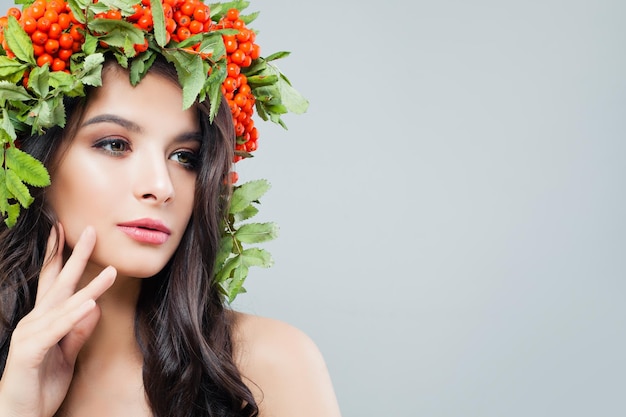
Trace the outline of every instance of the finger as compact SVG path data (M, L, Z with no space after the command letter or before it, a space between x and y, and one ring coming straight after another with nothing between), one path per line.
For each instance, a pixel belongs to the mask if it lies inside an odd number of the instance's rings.
M59 344L67 363L73 365L75 362L78 354L95 329L101 315L100 309L97 305L93 304L89 301L84 304L86 305L80 307L88 310L88 311L84 318L77 322L73 329L61 340Z
M47 243L43 266L38 281L36 304L37 304L50 288L53 284L61 270L62 266L62 258L64 243L64 232L61 224L58 222L58 237L57 234L57 228L52 227Z
M47 298L41 300L40 304L46 307L52 307L62 302L67 299L73 294L86 266L95 245L96 238L95 231L92 226L87 226L80 236L70 256L65 264L55 278L51 279L52 284L46 294ZM62 250L61 248L58 255L62 257Z
M81 321L87 317L95 307L95 301L115 282L116 270L112 267L107 267L85 287L61 304L53 308L46 310L45 314L38 314L26 316L30 319L25 321L19 332L31 347L41 352L45 352L73 331Z

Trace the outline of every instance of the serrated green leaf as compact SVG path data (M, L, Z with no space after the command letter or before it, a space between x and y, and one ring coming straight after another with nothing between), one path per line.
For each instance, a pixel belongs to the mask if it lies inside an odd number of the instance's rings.
M0 103L4 103L6 100L25 101L33 100L34 98L27 91L23 86L19 86L12 83L8 81L0 81Z
M7 217L5 220L5 224L10 228L14 226L15 225L20 212L20 205L18 204L12 204L8 206L7 213Z
M270 189L271 185L267 180L261 179L247 182L234 188L231 200L229 213L235 214L245 209L253 202L258 201L261 196L262 196Z
M247 220L255 216L259 211L259 209L252 205L249 205L249 206L242 210L234 214L234 219L236 223L246 220Z
M43 98L47 96L49 91L49 66L47 63L42 67L37 67L32 70L29 76L29 89L35 93L38 96Z
M232 254L234 245L233 244L233 238L229 235L225 235L227 236L222 236L217 254L216 255L215 267L218 269L222 266L228 257Z
M33 201L27 186L23 183L19 177L14 171L8 169L5 170L6 178L6 184L8 192L25 208L28 208Z
M249 271L248 267L241 263L241 257L240 261L236 267L233 271L229 284L228 293L228 297L229 303L232 303L236 297L239 293L248 275Z
M295 114L301 114L305 113L308 109L309 103L291 84L285 76L281 74L278 84L282 103L289 111Z
M248 25L254 21L259 16L260 12L257 11L250 14L244 15L240 15L240 19L247 25Z
M65 127L66 119L65 107L64 102L62 96L56 96L52 101L52 123L56 126Z
M84 9L86 8L87 4L92 3L92 1L86 0L66 0L73 14L77 21L84 24L86 20L84 13Z
M101 70L102 72L102 65L104 61L104 57L102 53L98 53L86 56L82 69L79 75L79 79L83 84L97 87L102 85Z
M192 106L203 87L206 75L204 71L204 67L203 62L200 56L196 54L192 54L180 50L166 51L164 55L168 61L173 63L176 69L180 83L183 87L183 110Z
M242 253L229 259L225 264L223 268L216 277L216 282L222 287L223 291L227 296L230 303L234 300L237 295L244 292L243 285L249 273L249 267L255 266L260 267L271 267L273 264L273 260L269 252L265 250L256 248L245 249Z
M243 260L243 263L248 266L253 266L267 268L272 267L274 262L270 253L266 250L258 248L248 248L243 251L241 255Z
M218 67L214 65L213 70L207 79L205 83L205 89L208 93L209 97L209 101L211 104L210 108L209 121L213 122L215 116L216 116L219 109L219 105L215 105L212 103L220 103L221 99L221 87L223 82L227 75L227 69L225 64Z
M56 125L54 118L53 107L50 101L46 100L41 100L34 106L32 108L28 116L35 120L33 123L33 128L47 128Z
M167 40L166 35L165 20L163 8L161 0L150 0L153 22L153 29L155 37L155 40L159 46L164 47Z
M290 52L284 51L281 51L274 53L265 58L266 61L269 62L271 61L285 58L290 55Z
M255 223L245 224L239 227L239 229L235 232L235 236L240 242L249 244L260 243L275 239L278 235L278 225L272 222L266 223Z
M147 73L152 64L157 56L155 52L149 49L144 52L136 57L131 61L130 68L130 81L133 86L138 84L143 78Z
M82 50L85 54L86 56L90 56L95 53L96 49L98 46L98 38L88 33L85 36L85 40L82 46Z
M133 8L134 4L138 3L138 0L99 0L98 3L105 5L107 8L107 10L111 9L115 10L119 10L123 15L131 15L135 12Z
M9 16L8 23L4 30L5 38L10 49L20 61L30 64L34 66L36 63L34 56L34 51L31 39L17 21L14 16Z
M84 87L82 83L77 81L72 75L67 73L63 71L52 71L49 76L50 89L57 90L70 97L83 96L84 94Z
M0 56L0 78L1 78L14 83L18 81L22 78L25 71L29 66L14 59L11 59L5 56Z
M5 156L5 166L18 176L22 182L38 187L48 186L50 183L50 177L44 165L38 160L29 154L14 147L10 147L6 149Z
M210 3L211 18L215 21L217 21L226 14L229 9L234 8L240 11L245 9L250 5L249 1L241 0L236 0L232 1L215 3Z
M15 131L15 127L11 121L10 116L6 108L2 108L2 123L0 124L0 128L6 133L11 140L15 140L17 136ZM0 162L4 159L0 158Z
M128 68L129 63L128 58L124 53L120 53L119 51L115 51L113 55L115 58L118 64L123 68Z
M6 182L5 170L0 167L0 212L3 216L8 210L9 205L8 201L9 197Z
M93 33L102 33L102 35L97 37L111 46L122 48L126 46L129 41L131 44L144 43L144 32L136 27L131 23L124 20L101 19L95 19L89 22L88 25L89 30Z

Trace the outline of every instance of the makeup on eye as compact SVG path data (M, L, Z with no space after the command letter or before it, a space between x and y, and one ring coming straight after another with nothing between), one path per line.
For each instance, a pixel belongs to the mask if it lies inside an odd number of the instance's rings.
M179 163L184 167L188 169L193 170L197 168L199 157L197 152L189 150L177 150L171 154L170 159L174 160Z
M125 152L130 151L130 143L122 138L116 137L111 137L96 141L93 145L94 148L100 149L111 155L115 156L119 156Z

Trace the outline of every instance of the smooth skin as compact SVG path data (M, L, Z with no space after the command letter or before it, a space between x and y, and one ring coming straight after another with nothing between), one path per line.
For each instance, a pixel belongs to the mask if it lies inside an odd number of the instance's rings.
M142 385L142 359L134 334L135 307L142 279L147 279L166 264L178 244L191 214L196 175L187 165L189 158L197 149L195 112L183 112L181 88L164 78L150 73L136 88L130 86L126 72L116 70L103 73L103 86L86 109L84 119L93 121L80 126L52 179L49 195L51 205L60 219L59 247L54 246L57 238L53 232L48 242L46 259L50 259L41 271L35 308L18 325L13 335L6 367L0 383L0 415L8 417L88 416L92 417L151 416ZM340 412L323 357L311 339L299 330L283 322L234 312L236 319L233 337L235 361L259 404L261 417L339 417ZM158 219L170 229L170 236L164 244L148 244L136 241L120 231L119 224L138 218Z

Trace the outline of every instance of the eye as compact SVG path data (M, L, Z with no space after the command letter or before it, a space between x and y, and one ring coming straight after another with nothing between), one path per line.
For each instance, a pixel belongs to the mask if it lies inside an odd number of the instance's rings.
M130 144L126 141L120 138L108 138L96 142L92 147L100 149L112 155L120 155L130 150Z
M197 168L198 160L198 155L194 152L186 150L178 150L171 154L170 159L177 162L186 168L192 170Z

